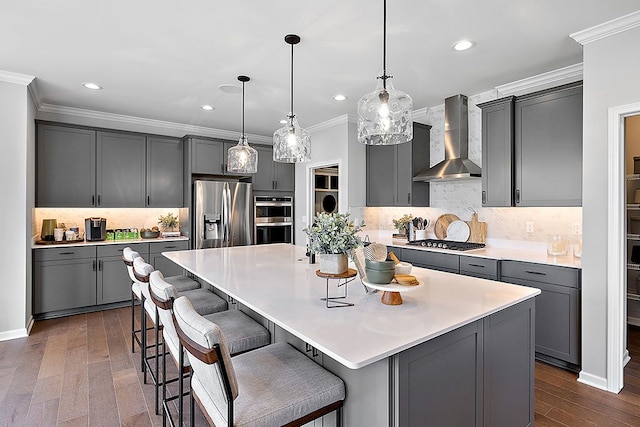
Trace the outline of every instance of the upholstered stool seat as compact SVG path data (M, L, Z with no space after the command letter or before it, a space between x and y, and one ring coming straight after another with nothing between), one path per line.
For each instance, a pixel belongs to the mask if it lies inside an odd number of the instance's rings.
M231 358L226 337L219 326L196 313L188 299L180 296L173 304L175 325L181 344L188 351L192 369L191 381L193 414L193 397L197 401L209 422L216 426L265 426L300 425L336 410L337 425L341 425L341 410L345 397L345 387L343 381L286 343L272 344Z

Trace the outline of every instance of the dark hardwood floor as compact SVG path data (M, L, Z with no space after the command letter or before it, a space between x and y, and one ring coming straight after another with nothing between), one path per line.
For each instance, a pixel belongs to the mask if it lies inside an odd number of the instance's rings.
M0 426L162 426L162 418L154 414L154 390L152 384L144 384L139 367L139 352L131 353L130 342L130 308L117 309L37 322L28 338L0 342ZM640 426L640 328L629 327L629 348L632 358L625 370L625 387L618 396L576 382L577 375L542 363L536 362L536 385L535 418L536 426ZM197 425L206 425L203 416L196 410ZM169 363L172 376L176 369Z

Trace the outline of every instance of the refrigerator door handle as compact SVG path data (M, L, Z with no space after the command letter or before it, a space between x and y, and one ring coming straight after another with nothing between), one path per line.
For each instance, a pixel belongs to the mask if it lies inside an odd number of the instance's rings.
M230 216L231 193L228 184L225 183L223 194L223 240L224 246L230 246L230 226L231 228L230 220Z

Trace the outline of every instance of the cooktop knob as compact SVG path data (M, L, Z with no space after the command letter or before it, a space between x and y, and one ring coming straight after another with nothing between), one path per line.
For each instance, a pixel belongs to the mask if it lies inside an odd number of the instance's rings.
M443 246L442 247L443 249L447 249L448 247L449 246L445 243L441 245Z
M423 241L419 244L422 246L426 246L429 245L425 242Z

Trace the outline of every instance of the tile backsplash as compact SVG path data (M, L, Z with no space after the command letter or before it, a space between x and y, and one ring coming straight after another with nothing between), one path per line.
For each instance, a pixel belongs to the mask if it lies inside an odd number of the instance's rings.
M107 229L128 228L151 228L157 225L159 215L165 215L170 212L177 216L179 213L179 208L64 208L36 208L33 212L33 219L32 230L34 235L39 235L41 230L42 220L47 218L56 219L58 223L64 223L67 227L78 226L83 233L84 231L84 219L91 217L103 217L107 219Z

